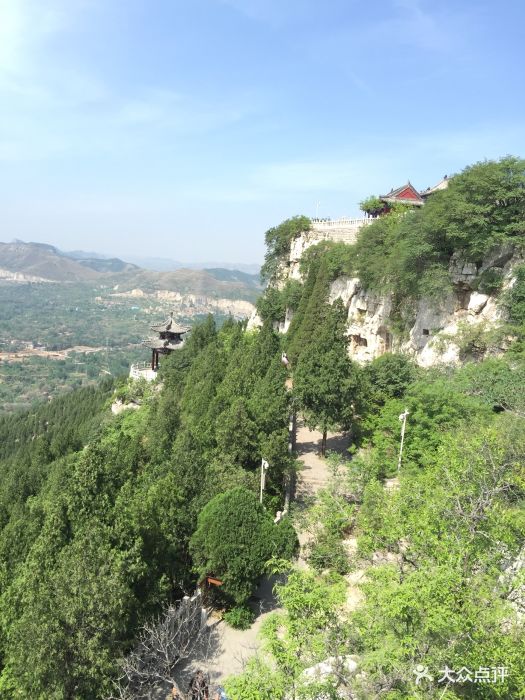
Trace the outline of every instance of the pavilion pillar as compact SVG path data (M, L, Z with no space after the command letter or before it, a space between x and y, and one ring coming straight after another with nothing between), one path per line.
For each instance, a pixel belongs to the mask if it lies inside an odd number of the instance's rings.
M151 367L152 371L155 371L155 356L156 352L153 348L152 352L152 356Z

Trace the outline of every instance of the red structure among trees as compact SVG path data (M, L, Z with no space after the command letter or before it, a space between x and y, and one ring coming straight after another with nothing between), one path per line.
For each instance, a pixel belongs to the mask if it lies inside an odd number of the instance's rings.
M424 204L424 200L419 193L408 180L407 184L392 190L388 194L379 196L379 199L387 205L398 204L407 204L415 206L421 206Z

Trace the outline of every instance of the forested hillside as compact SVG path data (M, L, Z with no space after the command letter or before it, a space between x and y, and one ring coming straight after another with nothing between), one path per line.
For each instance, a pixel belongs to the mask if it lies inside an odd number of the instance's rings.
M3 477L0 492L2 510L1 559L2 676L0 681L3 697L94 698L110 696L118 671L117 660L130 648L140 625L170 601L193 589L201 573L223 577L223 601L241 605L251 592L268 559L293 554L296 536L285 520L275 527L272 514L283 504L283 480L290 468L287 427L288 405L277 337L269 327L255 336L244 335L242 324L227 322L218 333L211 318L194 329L186 346L162 365L162 390L140 385L118 390L121 400L131 395L142 407L113 418L107 406L111 385L74 392L26 415L1 420ZM198 527L217 498L234 498L227 527L221 521L219 536L225 549L219 562L214 548L208 546L209 527L200 536ZM244 520L253 529L254 551L241 561L235 559L236 530L245 531ZM271 460L263 510L256 497L261 453Z
M329 303L329 284L343 270L364 258L354 247L338 244L313 247L303 260L303 281L269 287L258 304L265 325L253 332L230 319L218 330L212 317L194 326L185 345L162 362L158 382L107 384L77 391L30 412L0 420L0 525L0 607L1 697L38 699L145 698L170 689L153 682L139 691L125 679L117 690L123 660L135 649L140 628L210 576L221 584L208 591L207 605L225 611L224 620L237 627L251 626L254 610L247 604L259 580L269 573L282 574L277 590L279 609L262 624L260 649L243 672L225 682L229 700L254 700L520 698L525 694L524 634L525 434L525 275L518 264L513 285L501 294L508 348L497 356L474 355L461 365L422 369L407 356L388 353L362 367L349 358L344 303ZM509 177L505 167L484 182L479 198L492 197L488 228L480 215L474 256L504 241L520 253L525 196L525 163L516 160L512 203L500 193ZM321 430L320 452L332 478L301 510L293 502L288 515L275 524L287 492L301 476L295 454L288 452L288 422L292 409L307 426ZM291 239L306 222L298 217L268 232L267 274L274 280ZM381 231L393 229L401 247L404 227L412 228L423 214L394 214L392 220L371 225L371 257ZM344 434L350 450L324 455L330 430ZM276 334L273 324L290 305L296 313L286 336ZM475 217L471 208L456 208L452 226L466 230ZM259 501L261 458L269 462L262 505ZM384 284L395 282L394 255L384 264ZM400 462L400 417L408 411L403 454ZM108 403L120 399L129 409L113 417ZM450 255L463 247L445 231ZM297 532L303 544L297 565Z
M297 523L313 535L304 552L312 572L292 571L278 593L284 611L262 627L263 650L244 673L226 685L233 700L287 698L520 698L525 691L524 619L525 615L524 563L525 387L523 258L525 209L525 161L509 158L469 167L418 211L397 208L362 231L356 245L326 242L309 248L301 261L302 281L287 279L286 267L291 241L309 226L304 217L296 217L267 232L268 253L264 268L273 280L257 308L264 321L281 322L291 310L294 314L284 342L292 368L295 399L308 425L322 431L321 452L329 429L350 431L352 442L349 456L330 455L333 477ZM395 324L391 331L403 334L421 295L446 295L452 284L447 270L453 255L475 264L498 250L517 262L504 288L501 270L494 269L479 278L479 288L497 295L501 319L465 338L464 365L420 368L408 357L388 353L361 367L347 356L346 309L340 300L329 305L330 284L341 275L359 275L367 289L394 297ZM401 417L408 415L403 456L399 464ZM324 673L313 675L313 669L324 663Z

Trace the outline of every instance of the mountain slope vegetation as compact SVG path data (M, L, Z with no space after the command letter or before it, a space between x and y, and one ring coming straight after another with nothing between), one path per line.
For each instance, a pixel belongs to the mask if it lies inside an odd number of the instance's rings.
M177 292L184 294L208 295L219 298L245 299L253 302L261 290L259 275L218 268L206 270L182 269L165 272L158 272L144 269L116 258L83 258L65 253L48 244L16 242L10 243L0 243L0 269L13 273L20 273L36 280L63 283L95 282L102 285L113 286L118 285L121 292L138 288L148 292L163 290Z
M507 353L459 366L421 369L407 356L387 354L362 367L348 358L344 306L328 303L329 282L355 260L355 247L319 246L304 258L304 283L268 288L259 304L266 322L260 330L246 333L245 324L228 319L219 330L211 317L195 325L185 345L162 363L159 383L103 383L96 389L84 389L0 422L0 579L0 692L2 697L65 700L113 697L123 660L134 648L142 625L208 577L221 582L207 602L230 612L230 620L246 617L246 601L266 572L282 574L277 590L280 608L262 624L260 651L240 674L225 683L230 700L401 699L520 698L525 692L523 545L525 538L525 448L523 275L518 268L515 284L502 295L510 341ZM276 525L274 519L296 474L296 458L288 450L288 421L292 408L319 430L343 429L351 440L348 454L327 455L333 478L305 512L292 511ZM509 175L505 166L467 192L474 201L492 194L491 226L480 226L470 249L474 258L505 242L519 248L521 209L500 195ZM299 220L268 232L269 268L276 274ZM291 302L297 311L287 336L277 336L272 324L274 311ZM296 568L297 535L305 523L313 535ZM399 216L368 227L413 227L416 215ZM259 500L261 458L270 463L262 505ZM360 572L359 603L347 601L353 574ZM399 464L401 416L408 409L403 456ZM446 255L468 250L458 233ZM129 409L114 417L108 405L117 398ZM467 207L463 214L466 231L475 212ZM287 369L280 360L285 349L292 364ZM463 230L459 207L455 226ZM161 692L153 683L146 693ZM419 682L417 669L427 670Z
M244 335L242 325L229 321L218 333L211 319L195 327L186 347L163 364L161 392L145 385L122 386L117 395L122 399L139 401L141 408L113 418L108 409L109 383L96 390L80 390L25 415L0 420L5 478L1 483L2 527L0 550L2 569L0 604L2 667L0 687L5 697L90 698L109 696L118 672L118 659L129 649L141 623L185 591L191 591L204 573L225 577L224 603L240 602L250 593L268 557L293 553L295 532L275 525L263 509L264 527L258 535L264 556L253 561L246 573L238 540L231 542L228 561L207 563L205 550L194 565L189 547L199 513L216 494L234 494L239 487L256 500L260 455L264 453L271 463L264 503L271 512L282 505L284 479L291 467L286 426L288 405L278 339L270 328L254 336ZM275 532L275 546L268 547L268 536Z

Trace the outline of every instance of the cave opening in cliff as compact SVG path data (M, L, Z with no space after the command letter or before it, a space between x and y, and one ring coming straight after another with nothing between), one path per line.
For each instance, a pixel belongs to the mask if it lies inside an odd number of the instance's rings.
M352 335L352 340L355 346L362 347L367 347L368 345L367 339L359 335Z

